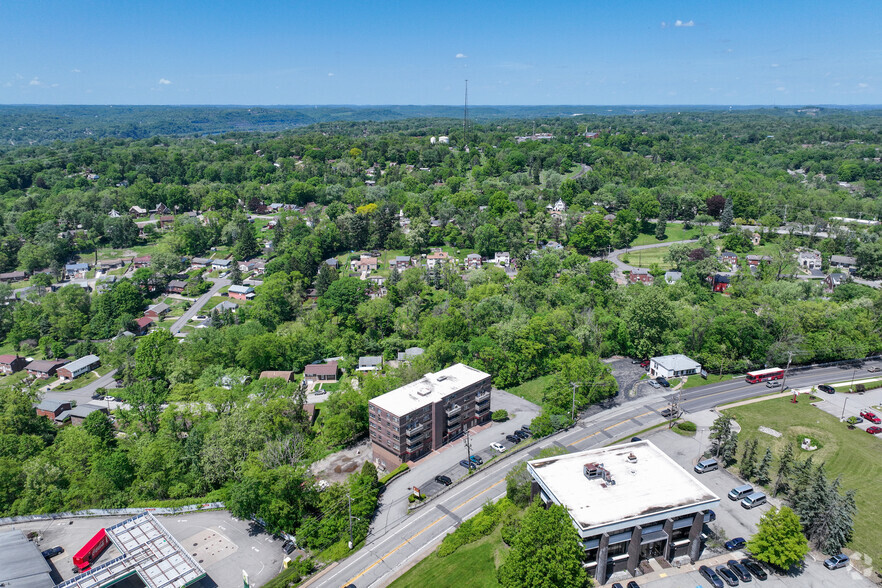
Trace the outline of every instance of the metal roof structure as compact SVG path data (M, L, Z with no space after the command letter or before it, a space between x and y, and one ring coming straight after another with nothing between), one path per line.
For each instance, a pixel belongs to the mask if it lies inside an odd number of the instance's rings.
M36 544L28 540L21 530L0 531L0 586L12 586L22 588L50 588L55 585L50 576L51 569Z
M206 576L205 571L151 513L146 512L106 528L107 535L122 555L101 564L60 584L55 588L99 588L136 574L147 588L180 588L191 585Z

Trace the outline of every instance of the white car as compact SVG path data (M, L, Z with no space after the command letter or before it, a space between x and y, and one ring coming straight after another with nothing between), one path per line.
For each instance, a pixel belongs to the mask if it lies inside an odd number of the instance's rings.
M495 442L490 444L490 447L496 451L500 453L504 452L506 449L503 445L497 442Z

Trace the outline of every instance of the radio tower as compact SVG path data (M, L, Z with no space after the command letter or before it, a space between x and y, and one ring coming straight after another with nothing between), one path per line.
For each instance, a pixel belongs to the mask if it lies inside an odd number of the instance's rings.
M465 83L465 97L464 108L463 131L463 141L464 147L467 151L467 143L468 121L468 81L466 78Z

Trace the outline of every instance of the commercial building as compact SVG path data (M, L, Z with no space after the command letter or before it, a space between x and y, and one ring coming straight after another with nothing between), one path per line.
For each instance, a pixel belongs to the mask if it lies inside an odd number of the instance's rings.
M87 355L71 362L57 369L57 373L59 377L70 380L74 379L82 375L95 369L100 366L100 358L96 355Z
M467 429L490 421L491 378L489 374L460 363L435 373L430 373L415 381L371 400L369 404L369 425L374 459L389 471L404 462L417 459L461 436Z
M546 504L558 504L566 508L585 548L584 565L600 584L605 583L613 573L624 571L634 574L642 561L659 558L668 562L686 556L693 562L700 556L705 513L719 503L718 497L649 441L638 441L598 449L529 461L527 467L533 479L533 496L539 495Z
M649 373L650 377L655 377L662 376L666 378L670 378L701 374L701 364L682 354L676 354L665 356L650 358Z
M55 584L51 577L52 570L35 543L28 540L21 530L12 529L7 531L0 532L0 586L5 586L31 588L53 588Z

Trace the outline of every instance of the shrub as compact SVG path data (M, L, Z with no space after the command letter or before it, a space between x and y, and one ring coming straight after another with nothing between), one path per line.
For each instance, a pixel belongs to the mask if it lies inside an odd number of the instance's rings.
M509 416L507 411L503 409L500 409L492 412L491 417L492 421L497 422L503 422L508 420Z
M395 469L385 475L379 480L380 484L385 485L394 478L403 473L409 470L409 466L405 463L406 464L402 464Z
M676 426L681 430L691 432L696 432L697 428L696 424L690 421L682 421L678 422Z
M437 552L439 557L445 557L451 554L461 547L491 533L496 527L504 514L513 504L506 497L494 504L490 503L485 504L480 513L462 523L459 528L445 536Z

